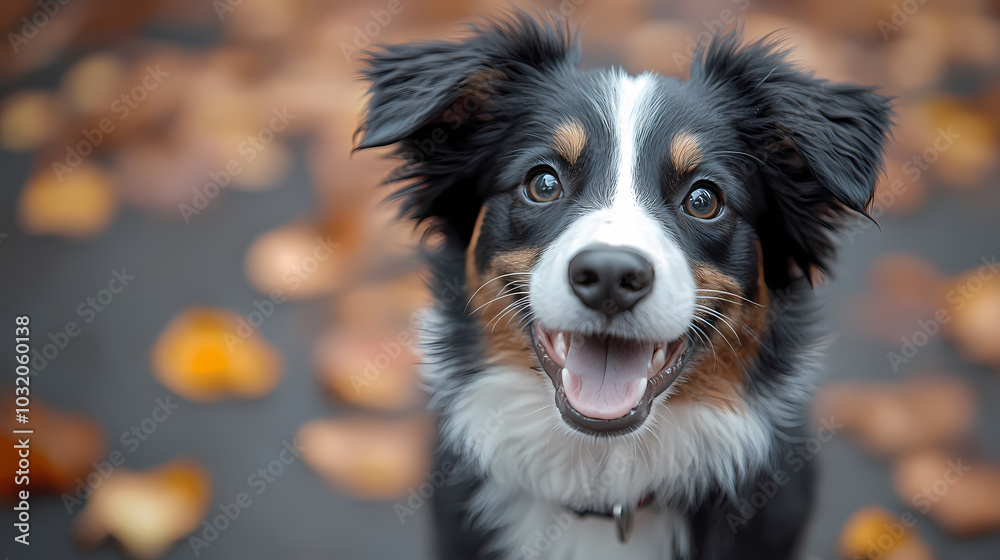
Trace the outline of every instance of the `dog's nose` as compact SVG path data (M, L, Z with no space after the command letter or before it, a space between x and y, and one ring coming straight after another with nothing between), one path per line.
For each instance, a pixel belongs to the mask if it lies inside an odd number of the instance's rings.
M571 259L569 266L569 281L573 291L584 304L609 316L632 309L639 301L651 291L653 282L653 269L649 261L636 251L628 248L601 245L584 249Z

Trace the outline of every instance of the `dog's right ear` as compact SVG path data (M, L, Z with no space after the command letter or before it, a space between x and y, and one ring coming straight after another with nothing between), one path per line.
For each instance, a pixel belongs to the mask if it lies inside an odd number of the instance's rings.
M394 144L402 163L389 181L409 181L393 196L402 199L402 213L420 220L435 216L461 232L469 233L482 199L481 186L472 179L497 155L499 143L503 141L510 111L523 111L523 107L504 108L501 100L529 84L578 65L579 51L564 26L536 20L519 10L506 17L471 27L471 36L456 42L440 41L387 46L369 55L363 77L370 83L369 98L356 150ZM542 82L548 90L553 86Z
M725 111L746 139L751 154L744 153L762 184L767 207L755 222L763 247L765 277L770 288L782 289L792 281L791 265L809 275L813 269L825 272L835 252L835 243L830 234L846 227L850 215L866 216L883 166L883 156L891 131L891 100L877 93L874 88L845 83L829 83L787 61L788 52L781 42L766 38L743 45L738 32L718 35L692 66L692 80L704 86L707 91L728 100Z

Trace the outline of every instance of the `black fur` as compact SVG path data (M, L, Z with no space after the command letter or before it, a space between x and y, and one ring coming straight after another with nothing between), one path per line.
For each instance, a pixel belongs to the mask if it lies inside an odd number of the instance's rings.
M580 49L570 41L567 28L535 21L521 11L506 19L495 19L487 25L469 25L470 37L460 42L441 41L390 46L371 54L363 77L371 83L371 96L362 126L357 131L363 136L356 150L393 144L402 162L391 181L408 183L393 195L403 200L402 213L418 220L437 217L455 233L467 240L479 207L486 197L480 172L496 164L497 149L519 117L516 104L508 103L506 112L493 112L495 99L516 97L521 86L539 83L544 77L573 71L579 63ZM486 79L474 80L478 74Z
M774 289L788 285L788 259L807 273L813 265L825 272L834 249L829 235L849 212L865 215L874 195L874 186L882 169L882 156L891 122L890 100L874 92L874 88L827 82L795 68L784 60L788 52L775 42L763 40L741 47L737 33L716 38L699 61L692 65L692 82L704 84L719 100L722 110L727 111L747 144L763 164L757 169L768 202L756 226L766 253L768 284Z
M773 315L753 363L747 364L747 399L771 405L773 467L732 482L747 499L781 469L790 479L748 522L733 525L734 505L721 489L691 503L678 500L674 507L689 514L696 559L788 559L799 541L812 499L811 468L789 469L786 458L797 437L790 419L802 417L801 396L790 389L801 374L797 360L815 345L809 272L827 271L835 249L830 235L852 214L867 216L891 122L889 100L866 87L827 83L785 62L786 51L770 39L742 45L738 33L720 35L695 59L688 82L658 78L655 92L661 108L636 178L645 199L663 202L649 212L677 238L691 262L707 263L736 279L745 298L758 297L758 273L762 267ZM612 136L592 106L610 75L607 70L579 71L580 50L565 26L538 21L518 12L471 28L466 39L391 46L370 54L363 77L370 82L370 97L357 149L394 145L401 163L391 181L405 183L395 194L408 218L437 220L448 239L431 260L436 294L466 281L466 253L477 217L487 207L472 264L480 268L493 255L508 251L545 248L580 215L612 194L607 179L614 171L606 149ZM463 298L439 299L438 312L447 325L427 347L430 362L447 365L453 373L434 401L444 421L448 419L450 390L484 373L488 347ZM483 481L470 466L434 496L442 558L479 558L490 535L475 531L467 514L468 499ZM708 177L720 185L728 211L710 224L689 219L677 210L694 182ZM525 172L541 163L552 168L574 187L565 197L543 208L523 198ZM567 113L584 125L588 142L578 161L570 165L554 157L544 138ZM681 131L694 131L707 155L695 173L680 176L664 159L672 138ZM466 463L460 451L443 445L436 460ZM762 248L763 262L758 262L756 243Z

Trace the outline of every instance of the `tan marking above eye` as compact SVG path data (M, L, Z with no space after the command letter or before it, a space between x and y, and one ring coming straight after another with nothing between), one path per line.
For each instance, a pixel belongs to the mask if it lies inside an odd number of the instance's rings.
M553 137L552 146L560 156L570 164L575 164L582 152L587 140L587 135L582 125L576 119L569 119L560 124L555 131Z
M703 159L704 155L698 143L697 139L693 134L686 132L681 132L674 137L671 143L670 150L670 156L672 164L679 174L684 174L693 170Z

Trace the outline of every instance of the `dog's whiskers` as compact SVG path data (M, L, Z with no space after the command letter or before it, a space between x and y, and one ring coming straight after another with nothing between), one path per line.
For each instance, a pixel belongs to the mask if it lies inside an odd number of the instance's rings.
M516 292L509 292L497 295L497 296L473 310L470 314L473 314L495 302L500 300L506 297L510 297L522 295L526 295L529 293L525 291L518 291Z
M473 300L478 293L489 284L493 282L502 278L519 275L526 276L531 276L531 272L512 272L501 275L495 277L488 280L484 283L470 296L467 304L464 311L467 311Z
M695 307L709 314L714 317L721 319L730 329L733 333L736 338L737 342L742 346L742 341L738 334L730 323L725 315L715 310L704 305L699 304L695 304Z
M522 309L529 304L529 300L526 298L522 298L517 301L509 306L508 305L509 311L504 312L494 320L496 321L491 330L491 334L499 324L499 320L509 313L512 313L505 327L509 326L511 320L515 317L518 310Z
M734 297L756 306L761 307L765 307L765 306L738 294L723 290L712 289L702 288L696 288L696 292L708 292L721 294Z
M484 330L496 321L497 322L501 319L516 306L525 304L528 300L524 297L519 297L513 302L509 304L498 314L484 326ZM527 295L527 292L517 292L512 294L507 294L510 296ZM495 324L493 328L495 330Z
M738 356L739 355L733 347L727 338L722 333L713 323L705 319L700 317L695 317L702 321L708 326L715 330L726 343L730 348L734 356Z
M744 156L752 159L758 163L758 164L763 165L763 161L756 157L752 155L745 152L735 151L719 151L715 153L722 154L728 154L740 156Z
M712 351L713 361L713 372L717 367L717 352L710 338L701 328L696 325L692 324L691 327L701 340L703 340L708 343ZM697 316L696 319L700 319L703 321L705 321Z
M732 324L741 327L748 334L759 344L763 344L756 332L740 321L725 314L718 310L710 309L705 306L700 304L696 304L697 307L711 313L715 316L726 322L732 331ZM737 339L742 346L743 343L737 334Z

